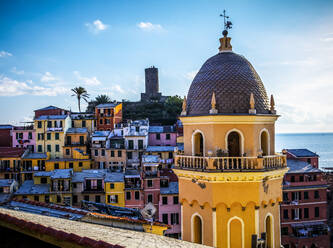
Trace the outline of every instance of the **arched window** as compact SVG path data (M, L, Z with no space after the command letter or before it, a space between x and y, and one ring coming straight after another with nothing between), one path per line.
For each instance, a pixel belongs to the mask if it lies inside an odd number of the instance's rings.
M271 215L267 215L265 221L266 238L266 247L269 248L273 248L274 239L273 234L273 220Z
M228 233L227 232L228 238L228 248L244 248L245 244L244 243L244 223L242 219L236 216L230 218L227 225L227 229Z
M241 138L238 132L234 131L233 131L228 134L227 143L228 141L228 148L229 156L234 157L240 157L241 155Z
M269 155L270 151L269 153L269 136L268 131L264 129L264 130L261 131L260 138L260 143L261 147L260 147L263 153L262 155L265 156Z
M203 135L200 131L197 131L193 134L192 139L192 152L194 156L204 156L204 139Z
M192 242L200 244L203 244L203 225L202 220L200 216L196 214L197 215L192 216Z

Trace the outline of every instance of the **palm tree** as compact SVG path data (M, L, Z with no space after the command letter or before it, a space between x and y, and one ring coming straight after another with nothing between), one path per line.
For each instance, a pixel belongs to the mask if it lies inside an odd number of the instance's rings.
M98 95L95 99L96 105L100 104L107 103L111 102L111 100L109 96L105 95Z
M85 100L87 103L88 101L89 95L86 90L85 88L81 87L75 87L74 89L70 89L75 93L71 96L76 96L78 101L78 104L79 112L81 112L80 104L81 98Z

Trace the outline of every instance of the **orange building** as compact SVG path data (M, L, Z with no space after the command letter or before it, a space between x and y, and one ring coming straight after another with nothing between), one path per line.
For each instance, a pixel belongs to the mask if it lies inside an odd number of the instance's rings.
M105 104L101 104L97 105L95 109L96 121L96 127L98 131L110 131L114 129L114 125L119 123L122 122L122 103L107 103Z
M267 248L280 247L280 228L279 205L282 200L282 192L281 188L283 177L287 171L285 155L275 154L275 123L278 118L275 111L273 97L270 104L263 84L259 76L253 67L244 57L233 52L230 42L231 38L227 36L228 32L224 30L219 53L206 61L197 74L192 83L187 96L184 100L182 113L180 119L183 124L184 138L184 155L177 155L174 170L179 179L179 197L181 204L181 231L183 240L190 241L216 247L236 248L257 247L257 243L264 241Z

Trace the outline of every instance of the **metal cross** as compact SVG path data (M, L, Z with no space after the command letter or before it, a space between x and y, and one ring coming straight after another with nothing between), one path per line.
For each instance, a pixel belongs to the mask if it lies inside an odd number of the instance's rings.
M219 16L224 18L224 28L225 30L233 28L231 27L232 23L226 19L229 19L229 16L226 15L226 10L223 10L223 14L219 14L221 15Z

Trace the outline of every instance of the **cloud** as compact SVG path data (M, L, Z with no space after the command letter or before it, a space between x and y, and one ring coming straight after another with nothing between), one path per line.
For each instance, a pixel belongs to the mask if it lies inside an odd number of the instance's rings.
M8 57L12 56L12 54L8 52L4 51L0 51L0 58L3 57Z
M11 72L16 74L19 75L23 75L24 73L24 71L22 70L17 70L16 66L15 68L14 66L11 71Z
M162 26L159 24L153 24L150 22L141 22L137 24L137 27L141 29L141 30L148 31L159 31L163 30Z
M94 86L101 85L101 82L96 78L98 77L92 77L90 78L81 76L80 72L79 71L75 71L73 72L74 74L77 78L77 79L83 83L88 86Z
M57 80L57 78L53 76L50 72L45 72L45 74L43 74L40 80L40 81L45 83L52 82Z
M125 92L121 87L120 85L116 84L117 85L113 85L111 88L111 90L119 93L125 93Z
M198 70L194 70L194 71L187 72L185 75L185 78L189 80L193 80L196 75L198 72Z
M102 31L106 30L106 29L110 26L105 24L100 20L98 19L96 20L91 23L86 23L85 25L88 29L88 30L94 34L97 34L101 32Z
M55 96L60 94L64 94L70 91L69 90L69 89L59 86L46 87L37 85L32 82L24 82L13 79L3 76L0 75L0 96L15 96L24 95Z

